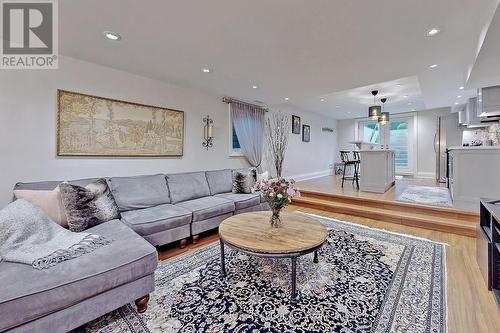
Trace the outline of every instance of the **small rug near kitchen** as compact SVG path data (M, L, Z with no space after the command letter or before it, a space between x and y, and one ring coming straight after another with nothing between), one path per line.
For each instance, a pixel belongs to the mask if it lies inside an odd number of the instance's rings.
M300 257L298 261L298 280L299 300L297 305L290 304L290 259L271 259L257 258L229 250L226 261L228 276L224 279L219 278L219 244L215 243L175 259L160 263L155 274L156 288L150 299L148 312L139 315L132 304L123 307L88 324L83 330L87 332L117 333L122 332L343 332L446 332L446 288L445 249L444 245L427 240L365 227L318 216L310 215L326 225L329 230L328 240L321 250L318 264L313 264L313 254Z
M398 198L398 201L415 203L419 204L452 207L452 202L450 194L448 188L441 187L419 186L413 185L409 185Z

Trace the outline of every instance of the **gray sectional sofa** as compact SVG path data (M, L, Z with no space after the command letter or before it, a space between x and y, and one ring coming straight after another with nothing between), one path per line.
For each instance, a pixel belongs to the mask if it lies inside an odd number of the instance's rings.
M155 247L181 240L181 247L191 235L196 243L198 234L217 227L227 217L244 212L269 209L259 194L232 194L232 169L214 171L174 174L106 178L121 213L121 219L103 223L86 231L102 235L114 240L111 244L98 249L91 253L59 264L49 269L37 270L27 265L0 261L0 332L66 332L130 302L135 300L139 311L146 311L149 292L154 291L154 273L158 261ZM15 189L52 190L61 182L19 183L15 185ZM69 182L83 187L97 179L84 179Z

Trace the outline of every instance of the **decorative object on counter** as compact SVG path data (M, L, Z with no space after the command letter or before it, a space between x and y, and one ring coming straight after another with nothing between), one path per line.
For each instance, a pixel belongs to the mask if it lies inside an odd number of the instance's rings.
M280 177L273 180L263 180L256 183L253 188L253 192L261 192L263 197L269 205L272 211L270 223L273 228L277 228L282 226L282 221L280 215L281 210L292 201L292 198L300 195L299 191L295 188L295 182L292 178L290 181Z
M203 118L204 128L204 141L202 142L202 146L206 148L207 150L211 147L213 146L213 118L212 120L208 114L207 116Z
M310 142L310 126L308 125L302 125L302 141L305 142Z
M115 156L138 157L151 156L156 157L183 156L184 118L184 112L171 109L94 96L66 91L58 90L57 156Z
M378 120L381 115L382 109L380 105L376 105L376 97L378 93L378 90L374 90L370 93L372 93L374 100L374 105L370 106L368 112L368 117L372 119L373 120Z
M398 198L397 201L414 203L426 205L453 207L452 202L450 194L448 188L442 187L419 186L413 185L409 185Z
M267 147L271 156L275 168L276 176L278 178L282 176L282 169L286 151L288 146L289 129L289 117L281 112L279 111L269 116L266 122L266 135Z
M295 134L300 134L300 132L301 120L299 116L292 115L292 133Z
M381 114L378 119L378 122L383 125L388 124L390 119L390 115L389 112L385 112L385 103L387 100L387 98L383 98L381 99L382 105L382 110Z

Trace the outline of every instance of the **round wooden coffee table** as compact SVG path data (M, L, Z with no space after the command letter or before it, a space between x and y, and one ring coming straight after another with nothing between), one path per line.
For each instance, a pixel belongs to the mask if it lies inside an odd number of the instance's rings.
M314 252L314 262L318 263L318 256L317 251L325 242L327 238L327 228L319 222L306 216L293 213L282 213L281 216L283 222L283 226L279 228L272 228L269 221L271 216L271 212L261 212L245 213L233 216L225 220L220 224L219 228L221 259L221 273L223 277L226 276L224 246L226 245L233 249L253 256L279 258L291 258L291 282L292 286L291 295L291 301L295 303L297 299L296 286L296 263L299 256Z

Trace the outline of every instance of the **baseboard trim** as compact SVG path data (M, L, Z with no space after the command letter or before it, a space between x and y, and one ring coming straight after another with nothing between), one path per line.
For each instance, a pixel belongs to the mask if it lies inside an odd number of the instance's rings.
M317 172L302 174L290 176L285 176L285 178L293 179L296 181L302 181L316 178L323 177L331 175L332 171L333 170L325 170Z

